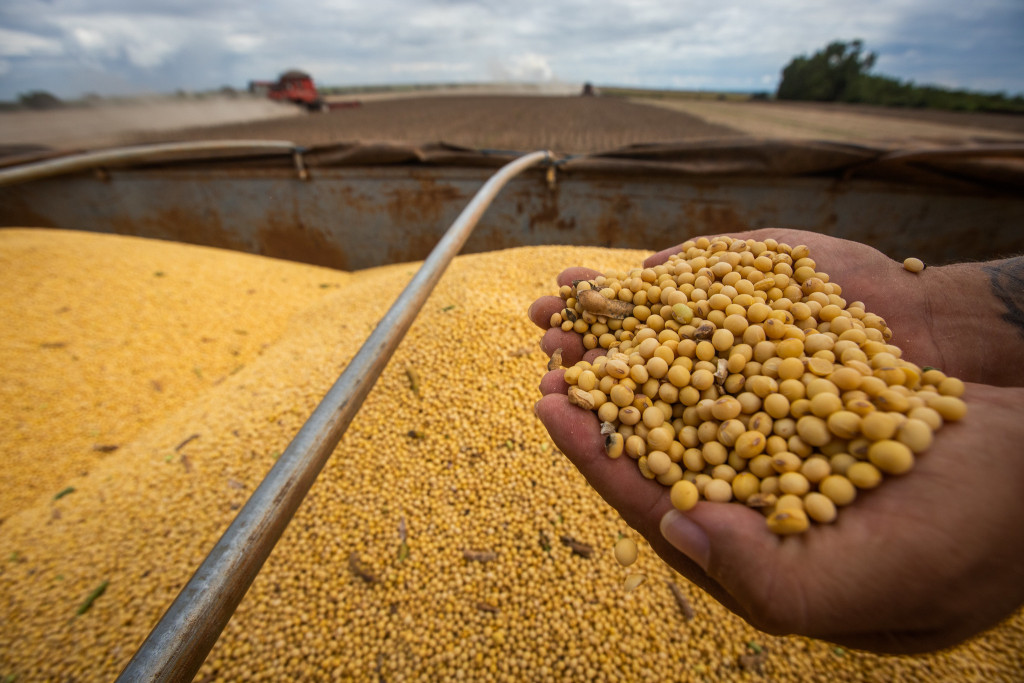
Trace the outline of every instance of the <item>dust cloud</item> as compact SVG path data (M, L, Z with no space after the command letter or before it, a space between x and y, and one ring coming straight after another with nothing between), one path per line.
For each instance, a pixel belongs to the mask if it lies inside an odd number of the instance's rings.
M248 97L218 97L197 99L143 98L42 111L17 111L0 113L0 145L12 146L37 145L59 150L86 149L130 143L137 134L167 131L191 127L301 116L307 115L297 106Z

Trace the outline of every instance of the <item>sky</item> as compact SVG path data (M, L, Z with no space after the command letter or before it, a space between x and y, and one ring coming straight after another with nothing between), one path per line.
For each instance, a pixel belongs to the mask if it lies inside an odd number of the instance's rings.
M41 89L67 100L90 94L109 96L206 91L228 86L244 90L250 80L271 80L290 67L310 72L318 84L330 86L507 82L611 85L650 88L775 92L783 68L794 56L810 55L834 40L862 39L866 50L879 54L873 73L926 84L988 92L1024 93L1024 0L696 0L225 0L4 0L0 5L0 100L15 100L19 94Z

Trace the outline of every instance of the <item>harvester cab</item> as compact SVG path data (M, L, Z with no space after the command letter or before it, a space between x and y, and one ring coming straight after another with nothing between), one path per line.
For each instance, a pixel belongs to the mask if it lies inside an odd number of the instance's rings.
M311 111L319 111L325 108L325 103L317 90L312 78L308 73L298 70L289 70L280 75L277 81L251 81L248 88L251 93L263 95L273 100L287 102L302 106Z

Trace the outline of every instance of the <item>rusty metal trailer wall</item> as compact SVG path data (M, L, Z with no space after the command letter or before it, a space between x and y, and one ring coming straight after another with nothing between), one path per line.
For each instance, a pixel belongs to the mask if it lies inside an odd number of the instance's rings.
M1024 145L989 145L895 150L833 143L768 140L712 141L639 145L593 155L548 159L547 166L519 178L502 192L465 248L469 253L527 245L566 244L661 249L695 235L773 226L812 230L866 242L899 259L912 253L932 263L987 258L1024 251ZM476 190L514 153L464 149L441 144L416 147L369 143L302 149L287 141L214 141L124 148L0 165L0 226L43 226L137 235L222 247L350 270L390 263L421 260Z
M488 168L386 167L320 168L305 182L286 169L232 170L113 170L100 174L85 173L0 188L0 225L52 227L142 236L226 248L348 270L422 259L492 171ZM706 179L652 174L620 176L583 172L557 174L552 184L540 170L513 181L496 200L463 251L476 252L528 245L572 244L661 250L690 236L763 227L802 228L865 242L898 259L913 254L933 263L986 258L1020 252L1024 243L1024 197L825 177L733 177Z

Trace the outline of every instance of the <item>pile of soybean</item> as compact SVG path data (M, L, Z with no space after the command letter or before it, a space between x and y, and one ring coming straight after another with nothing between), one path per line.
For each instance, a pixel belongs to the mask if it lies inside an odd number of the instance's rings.
M624 271L647 255L637 251L544 247L458 257L438 285L200 671L197 680L696 680L1015 680L1024 665L1024 617L1019 613L999 627L956 649L922 657L880 657L797 637L769 637L750 628L666 567L556 451L532 411L545 360L524 311L547 291L563 264ZM209 249L127 238L40 230L1 230L0 281L6 324L0 330L0 376L23 378L0 406L4 459L1 487L20 496L18 509L5 508L0 529L0 680L113 680L419 265L406 263L349 274ZM649 579L629 593L612 547L625 536L640 546L633 570ZM61 327L62 315L83 322Z
M965 417L964 383L934 368L923 368L903 358L884 320L857 301L849 301L838 283L819 268L807 246L720 236L687 241L661 265L604 275L560 288L566 307L551 317L551 326L581 334L584 347L603 350L592 362L580 361L564 373L570 402L598 413L610 458L626 454L635 460L643 476L671 488L672 505L685 512L701 500L742 503L765 512L768 529L779 535L803 534L813 522L827 524L836 521L839 509L856 501L858 491L879 487L884 477L908 474L944 423Z

